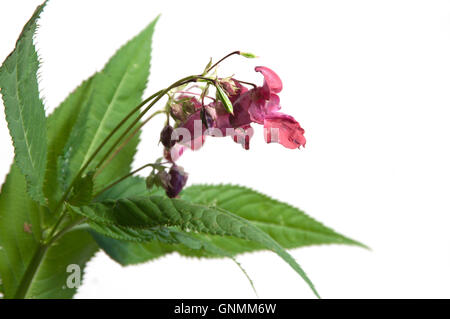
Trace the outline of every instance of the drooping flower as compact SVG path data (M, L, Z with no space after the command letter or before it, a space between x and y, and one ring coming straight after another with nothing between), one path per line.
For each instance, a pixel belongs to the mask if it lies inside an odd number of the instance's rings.
M266 143L277 142L287 148L294 149L305 145L304 130L292 116L279 112L281 108L279 94L283 87L280 77L272 70L261 66L255 68L255 72L260 72L264 78L263 85L255 87L249 90L237 80L233 78L218 79L217 83L226 93L233 106L233 115L227 111L219 99L204 106L201 100L194 97L181 96L172 109L172 114L176 113L179 123L176 131L180 134L179 141L169 150L165 150L165 157L169 160L174 162L183 152L186 147L196 150L203 146L206 136L212 136L216 137L229 136L236 142L241 144L245 149L249 149L249 144L253 134L252 123L256 123L264 126Z
M267 67L256 67L255 71L262 73L264 80L263 86L254 88L242 94L234 103L235 117L231 119L231 123L235 126L244 127L252 122L264 125L266 142L277 142L288 148L297 148L305 145L306 141L303 135L304 131L299 124L293 117L280 112L280 97L276 94L282 91L282 81L276 73ZM279 133L273 134L280 129ZM267 131L270 131L268 135Z
M179 194L186 184L188 177L188 175L181 166L178 166L174 164L170 169L168 174L170 178L169 181L168 186L166 189L166 193L168 197L173 198L177 196Z

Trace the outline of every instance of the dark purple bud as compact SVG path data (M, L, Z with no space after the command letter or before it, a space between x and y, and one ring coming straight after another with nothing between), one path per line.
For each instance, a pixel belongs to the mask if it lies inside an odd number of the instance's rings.
M200 114L202 122L206 129L210 128L214 126L214 119L210 111L206 108L202 108Z
M172 139L172 134L174 130L172 126L168 125L166 125L161 132L160 136L160 140L161 142L166 148L170 148L174 145L175 145L176 142L177 141Z
M180 166L174 165L169 169L170 182L167 189L166 188L166 193L168 197L173 198L177 196L181 191L185 185L187 181L188 177L188 174L184 172L184 169Z

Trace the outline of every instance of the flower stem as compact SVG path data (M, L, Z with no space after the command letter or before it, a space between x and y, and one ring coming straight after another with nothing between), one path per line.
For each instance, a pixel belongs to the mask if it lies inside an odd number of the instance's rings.
M34 277L39 267L46 252L49 247L49 244L40 244L36 249L34 254L30 262L27 267L25 272L21 280L17 290L14 296L14 299L23 299L25 298Z
M115 152L108 157L105 162L95 173L94 178L100 174L103 170L114 158L132 139L138 133L140 129L144 126L155 116L159 114L166 113L166 111L164 110L159 110L161 111L157 111L151 115L144 121L128 136L126 140L121 143L119 147L115 150Z
M128 127L113 144L106 152L99 162L98 162L94 170L98 170L104 162L114 150L120 142L130 131L148 111L166 94L172 89L185 84L196 80L199 76L189 76L178 81L173 84L167 88L163 90L158 92L159 93L154 99L139 115Z
M221 59L209 68L206 72L207 73L209 72L216 67L216 66L229 57L235 55L239 55L240 53L240 51L235 51L233 52L232 52L227 55Z
M150 164L146 164L131 172L127 174L115 181L110 184L95 194L93 196L94 199L107 190L118 184L123 181L127 178L132 176L138 172L148 167L153 167L156 165L152 163L148 163Z

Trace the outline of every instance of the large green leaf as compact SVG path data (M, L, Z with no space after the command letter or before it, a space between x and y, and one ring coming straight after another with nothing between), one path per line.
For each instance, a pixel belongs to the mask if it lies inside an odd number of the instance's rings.
M69 144L69 140L77 141L76 134L80 140L83 131L81 126L86 123L87 110L87 105L93 94L92 78L96 75L85 81L58 106L52 114L48 117L47 124L48 156L44 187L44 193L48 201L48 205L51 210L55 209L57 201L61 198L67 185L64 185L67 167L66 161L73 152L77 145Z
M200 204L220 207L247 219L253 224L266 232L285 248L294 248L312 245L331 244L341 244L365 246L336 232L311 218L297 208L270 198L265 195L245 187L232 185L194 185L182 191L181 198ZM234 237L205 234L189 234L197 239L217 248L218 249L191 249L181 244L169 244L156 241L138 243L134 242L123 242L107 237L98 240L99 237L95 237L100 247L109 255L118 262L124 265L137 263L153 259L164 254L176 251L184 256L197 257L224 257L224 252L232 256L242 253L265 249L261 244ZM112 199L117 199L148 194L143 178L134 177L133 179L128 179L103 194L101 200ZM220 250L222 252L217 255L213 253Z
M2 188L0 195L0 275L2 279L4 298L11 298L15 297L34 256L42 247L40 243L42 231L41 222L45 210L29 197L25 190L26 182L18 167L14 164ZM85 231L78 230L66 234L47 249L43 250L42 262L31 277L28 290L24 297L33 298L71 298L76 290L64 287L68 274L66 269L69 264L78 264L82 271L85 264L98 248L91 236Z
M83 276L85 265L98 249L98 247L88 232L84 230L76 230L66 234L59 240L49 248L31 284L26 297L29 298L72 298L76 292L77 288L67 284L67 280L69 276L69 266L74 265L80 269L80 282Z
M15 160L19 168L26 178L28 192L33 199L44 204L43 187L46 162L46 126L44 106L39 96L37 73L39 65L38 57L33 43L33 39L37 26L37 21L46 3L42 5L38 6L32 17L24 27L14 50L6 59L0 69L0 87L5 109L6 118L15 149Z
M5 298L12 298L15 294L23 276L32 258L34 253L38 248L41 237L41 232L39 212L39 207L37 203L30 199L26 191L26 181L15 163L11 169L1 190L0 197L0 276L2 279Z
M206 234L231 236L255 242L276 253L290 265L308 284L316 295L318 295L312 283L300 266L277 242L264 232L246 220L225 210L218 207L210 207L194 204L178 199L172 199L162 196L152 195L152 196L128 198L117 200L109 200L82 207L70 207L73 211L87 218L94 226L96 231L102 232L103 228L96 227L96 225L119 228L123 230L139 231L143 229L152 231L161 227L179 226L186 232L197 232ZM110 232L104 232L105 235L110 235ZM127 233L128 236L134 233Z
M120 121L133 109L140 103L149 75L152 36L157 19L156 19L138 35L118 50L106 65L104 69L94 76L92 86L93 86L92 97L88 103L88 113L82 127L83 133L82 138L72 143L77 146L72 156L68 159L70 170L68 179L71 180L78 171L87 161ZM139 139L139 134L136 134L130 141L114 158L98 176L95 184L98 189L113 180L124 175L129 172ZM127 125L126 123L107 144L91 164L96 165L107 149L124 130ZM136 118L137 113L127 121L128 124Z
M234 185L194 185L185 189L182 194L182 198L199 204L222 208L250 221L253 224L268 234L285 248L295 248L305 246L325 244L339 244L354 245L365 247L364 245L340 234L329 228L305 214L304 212L290 205L271 198L266 195L245 187ZM255 245L253 247L246 242L240 241L231 241L227 238L220 237L216 237L211 239L215 244L235 254L262 248Z

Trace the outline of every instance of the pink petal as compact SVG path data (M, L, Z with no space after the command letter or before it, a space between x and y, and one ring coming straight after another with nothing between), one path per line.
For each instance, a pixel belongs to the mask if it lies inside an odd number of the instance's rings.
M275 94L271 94L270 96L270 100L267 102L266 107L266 113L268 114L276 112L280 110L281 108L280 104L280 100L279 96Z
M296 120L291 116L281 113L274 113L265 117L264 123L265 139L267 143L276 142L281 144L287 148L292 149L298 148L301 146L305 147L306 141L304 134L304 130Z
M179 143L185 146L189 147L193 150L197 150L203 146L205 140L204 131L205 133L205 128L202 122L200 114L200 110L188 117L185 123L178 128L175 129L176 134L180 137Z
M175 144L172 148L168 149L164 149L164 158L171 162L174 162L178 160L181 156L186 148L185 146L179 144Z
M261 92L264 98L267 100L270 98L271 93L278 93L282 91L282 82L279 76L272 70L266 67L260 66L259 66L255 68L256 73L257 72L261 72L264 77L264 84L262 88L261 87Z
M236 128L231 136L233 138L234 142L238 143L242 145L244 149L248 150L249 148L249 143L254 133L254 132L253 128L249 125L246 126L237 128Z
M239 127L250 124L252 120L251 119L249 113L249 108L252 102L252 95L254 91L250 90L243 94L233 103L234 115L229 116L230 124L234 127Z

